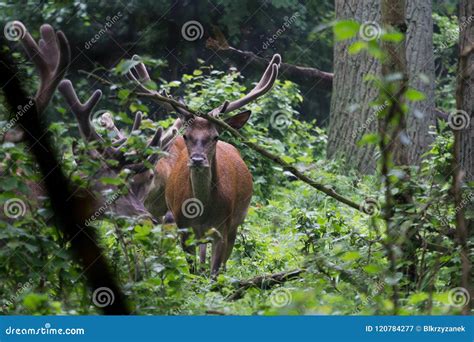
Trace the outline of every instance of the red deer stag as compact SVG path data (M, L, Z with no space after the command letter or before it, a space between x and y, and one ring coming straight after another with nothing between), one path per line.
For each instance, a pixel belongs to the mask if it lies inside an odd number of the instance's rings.
M119 215L151 219L152 215L146 209L143 202L153 181L153 171L148 169L144 162L131 163L121 147L126 143L127 139L116 127L110 115L106 114L100 118L102 125L108 130L114 132L117 138L110 146L105 146L105 141L96 131L91 121L91 113L103 94L97 89L83 105L79 100L70 80L62 80L68 68L70 59L70 51L67 39L63 33L58 30L57 34L52 27L46 24L41 26L39 44L35 41L21 22L15 22L24 33L21 42L27 54L34 64L39 74L40 85L35 96L38 114L42 115L46 109L57 87L66 99L77 120L81 135L88 142L97 142L97 151L91 151L92 158L102 158L103 162L101 168L93 177L91 189L100 194L97 203L83 203L87 207L94 205L88 209L94 219L106 211L111 211ZM118 173L125 168L132 170L130 180L127 185L128 191L119 191L118 186L104 184L99 180L104 177L118 177ZM168 137L165 142L162 138L162 129L158 128L147 147L155 149L170 141ZM31 184L29 186L37 196L44 195L40 184ZM137 112L132 131L139 129L141 121L141 114ZM160 156L157 151L148 157L148 161L151 165L155 164ZM117 161L112 165L107 165L108 158ZM113 196L106 199L103 195L110 192ZM22 142L21 133L19 138L14 142Z
M168 160L157 164L156 171L164 182L166 202L179 228L192 228L197 239L202 239L209 228L214 228L217 233L212 244L211 275L216 276L221 265L225 266L234 246L238 226L244 221L252 195L252 177L239 152L234 146L218 140L220 131L216 125L181 108L175 108L179 117L174 126L183 131L183 137L178 137L172 146L173 150ZM277 77L281 59L280 55L274 55L261 79L253 90L241 99L231 102L227 101L222 105L208 113L215 117L229 113L242 107L266 93L271 89ZM241 128L249 119L250 111L245 111L225 120L227 124L236 129ZM131 74L131 78L145 91L152 93L144 84L149 78L143 65L139 63L138 78ZM185 231L181 240L183 247L190 256L191 267L194 271L195 247L185 244L191 233ZM206 257L206 244L200 244L200 261L204 264ZM158 192L162 194L163 186Z
M177 136L167 150L169 154L158 162L155 168L155 182L145 202L148 209L157 216L165 215L167 209L163 204L163 198L166 197L166 203L179 228L192 228L197 239L201 239L209 228L215 228L218 233L212 245L211 275L216 276L221 265L225 265L231 254L235 241L238 226L244 221L252 194L252 177L239 152L234 146L218 140L220 131L216 125L203 118L195 116L183 109L173 108L169 103L157 101L168 111L176 110L179 117L166 135L173 137L179 130L184 136ZM266 93L271 89L278 75L281 58L278 54L273 57L261 79L252 91L241 99L231 102L227 102L208 113L216 118L221 114L226 114L242 107ZM129 74L129 78L139 86L140 90L150 95L156 94L155 90L148 89L146 85L150 78L143 63L139 63ZM226 123L237 129L241 128L250 117L250 111L246 111L227 119ZM190 256L189 261L194 272L195 247L185 244L191 233L183 232L181 240L182 247ZM206 257L206 244L200 244L200 262L204 264Z
M211 268L211 275L216 276L222 264L225 269L226 263L230 256L235 242L238 227L245 219L252 195L253 187L252 177L238 150L234 146L219 140L220 128L204 118L194 116L182 109L178 109L177 112L185 128L183 135L187 149L182 150L172 171L166 189L166 200L179 228L192 228L197 239L201 239L209 228L214 228L217 232L214 236L212 245ZM241 108L252 101L263 95L271 89L277 77L281 59L277 53L273 57L261 79L252 91L242 98L231 102L227 102L208 113L213 116L217 117ZM226 124L236 129L240 129L249 119L251 112L248 110L225 119ZM195 247L185 245L189 234L183 234L182 241L183 246L194 260L195 254ZM200 262L204 264L206 257L206 244L201 244L200 249Z

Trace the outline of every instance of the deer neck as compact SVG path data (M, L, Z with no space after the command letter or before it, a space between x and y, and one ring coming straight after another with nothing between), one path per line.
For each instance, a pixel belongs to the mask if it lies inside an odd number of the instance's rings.
M204 168L190 168L190 174L193 197L201 201L205 207L208 203L210 199L212 189L214 169L214 161L210 167Z

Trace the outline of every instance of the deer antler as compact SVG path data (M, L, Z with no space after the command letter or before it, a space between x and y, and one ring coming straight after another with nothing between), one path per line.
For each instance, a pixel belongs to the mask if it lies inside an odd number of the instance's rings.
M102 96L101 90L95 90L91 97L85 103L81 103L77 96L71 81L66 79L61 82L58 88L61 93L67 101L77 120L79 125L79 129L84 139L89 142L96 141L102 144L105 143L103 139L96 131L91 121L92 112ZM127 142L129 138L124 136L116 126L110 113L106 112L100 118L101 125L105 127L106 129L115 133L116 138L112 143L115 147L109 146L101 151L108 157L111 157L120 161L119 167L126 167L135 170L141 170L146 168L144 163L126 165L125 158L125 153L120 150ZM146 147L155 147L161 145L162 128L160 126L155 132L153 137ZM142 119L142 113L137 111L134 121L131 132L139 129ZM148 157L148 161L153 164L159 155L158 153L154 153Z
M173 108L165 99L168 98L172 98L164 90L160 92L149 88L145 84L151 81L151 79L144 63L140 62L135 66L131 68L127 75L128 79L134 82L142 92L151 96L161 105L168 111L174 110ZM135 60L139 59L139 55L135 55L131 58ZM160 98L164 98L164 101L160 100Z
M40 85L35 96L35 100L38 112L40 113L44 111L53 95L56 88L66 72L68 68L70 60L70 48L66 37L63 32L59 31L55 32L51 25L45 24L40 27L41 38L38 45L32 37L29 32L25 30L25 34L21 40L23 46L27 54L35 65L39 73L40 79ZM24 26L20 21L18 25Z
M272 87L276 80L278 75L278 71L281 63L281 57L279 54L275 54L272 58L260 80L256 86L249 93L243 97L237 100L230 102L226 101L220 106L216 108L209 112L209 115L216 116L220 114L228 113L240 108L268 92Z

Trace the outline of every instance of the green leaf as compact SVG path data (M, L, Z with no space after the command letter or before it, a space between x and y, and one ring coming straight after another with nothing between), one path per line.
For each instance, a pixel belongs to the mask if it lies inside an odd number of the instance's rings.
M118 91L118 97L120 100L124 100L127 99L130 94L130 91L127 89L122 89Z
M379 140L379 135L375 133L370 133L366 134L361 138L357 144L359 146L367 144L377 144Z
M356 41L349 47L348 52L351 54L356 54L363 50L367 49L368 45L367 42L363 41Z
M381 35L381 40L385 41L396 42L400 42L404 39L404 35L402 33L398 32L391 32L389 33L385 33Z
M370 264L363 267L364 271L368 273L369 274L377 274L381 272L382 268L382 267L376 264Z
M295 162L296 161L293 157L287 156L282 156L281 159L287 163L289 163L290 164Z
M118 185L122 184L122 180L119 178L103 177L99 180L104 184L109 185Z
M127 74L130 70L132 68L137 65L141 62L140 60L126 59L125 60L121 60L119 64L115 67L115 73L122 75L123 75Z
M421 292L420 293L416 293L410 296L408 303L413 304L417 304L426 300L430 297L429 296L427 293Z
M358 33L360 25L358 22L351 20L348 20L344 21L340 21L336 23L333 27L333 31L335 36L336 41L340 41L350 39L355 37Z
M406 98L409 100L414 102L419 101L426 99L426 95L424 93L417 90L413 88L409 88L405 93Z
M344 255L342 256L342 260L347 261L353 261L359 259L361 256L359 252L357 251L351 251L344 253Z

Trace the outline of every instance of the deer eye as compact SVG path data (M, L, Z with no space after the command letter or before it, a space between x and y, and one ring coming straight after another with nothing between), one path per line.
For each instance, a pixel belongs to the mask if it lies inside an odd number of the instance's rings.
M218 136L214 136L212 139L213 141L217 141L218 140Z
M183 139L186 140L187 140L187 136L185 135L183 135Z

